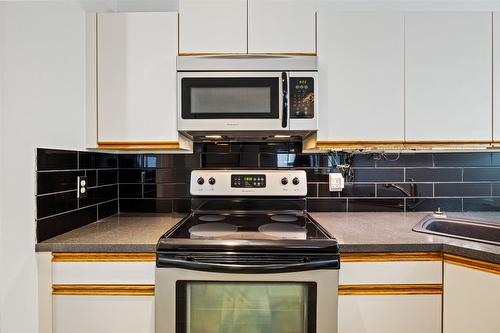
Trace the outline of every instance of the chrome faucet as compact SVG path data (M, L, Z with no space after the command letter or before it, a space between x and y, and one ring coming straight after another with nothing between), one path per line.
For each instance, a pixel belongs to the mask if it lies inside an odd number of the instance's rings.
M385 189L386 188L394 188L398 190L405 195L406 198L410 198L403 201L405 202L401 204L398 206L406 208L404 209L407 210L413 210L422 202L424 202L422 200L418 200L417 195L417 184L413 182L415 181L414 180L410 178L407 180L413 183L410 183L410 191L407 190L401 186L396 184L390 183L392 184L384 184Z
M410 186L410 191L407 190L400 186L396 184L384 184L384 187L387 188L394 188L398 190L403 193L406 197L416 197L417 191L416 185L415 183L411 183Z

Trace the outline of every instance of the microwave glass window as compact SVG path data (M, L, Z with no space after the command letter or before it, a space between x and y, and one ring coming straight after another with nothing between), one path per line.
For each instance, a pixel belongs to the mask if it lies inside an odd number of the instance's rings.
M226 77L203 78L186 77L181 80L181 110L183 119L274 119L280 119L279 111L282 92L280 90L280 79L276 77Z
M193 87L191 90L191 112L195 114L204 113L212 114L223 113L271 113L271 87Z
M183 315L183 318L177 317L177 333L211 333L215 332L236 333L246 332L259 333L306 333L315 332L316 284L309 282L198 282L179 281L178 288L182 295L177 295L178 309L177 313ZM179 289L179 282L183 286Z

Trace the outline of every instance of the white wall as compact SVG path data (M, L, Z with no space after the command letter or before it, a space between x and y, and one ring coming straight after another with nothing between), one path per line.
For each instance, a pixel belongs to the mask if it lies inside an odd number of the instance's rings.
M85 10L98 5L94 2L61 1L57 2L16 2L2 3L0 25L2 33L0 48L2 90L1 105L2 114L0 140L3 144L0 171L1 190L0 251L0 333L37 332L36 271L35 253L34 194L35 147L82 149L84 142L84 112L85 90L84 27ZM100 10L106 10L107 6L98 4Z
M34 247L35 243L35 176L35 147L71 149L82 149L84 145L85 73L85 13L95 11L176 10L178 1L166 0L142 2L137 0L127 1L106 0L87 0L65 1L0 1L0 300L0 333L37 333L37 312L36 267Z
M3 40L3 26L1 22L3 22L3 5L4 4L0 3L0 285L3 282L1 277L5 275L3 262L2 247L2 232L3 210L3 195L4 191L3 176L3 163L4 159L3 150L3 135L4 131L3 126L3 54L2 50ZM0 289L0 322L1 324L3 321L3 314L2 307L3 299L2 295L4 290ZM0 332L2 331L0 323L0 327Z

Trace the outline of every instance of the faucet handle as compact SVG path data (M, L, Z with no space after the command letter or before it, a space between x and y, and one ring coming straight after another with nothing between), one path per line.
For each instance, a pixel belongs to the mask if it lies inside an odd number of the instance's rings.
M436 210L433 214L436 216L442 217L446 217L446 215L444 211L443 212L439 206L437 210L437 212Z

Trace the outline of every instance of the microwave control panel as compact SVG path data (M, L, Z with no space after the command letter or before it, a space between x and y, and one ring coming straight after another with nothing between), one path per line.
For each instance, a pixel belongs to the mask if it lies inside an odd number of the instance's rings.
M290 104L290 118L295 119L314 118L314 77L290 77L289 81L290 99L289 106Z

